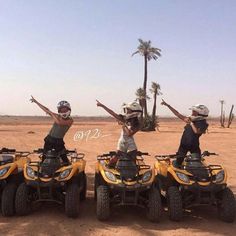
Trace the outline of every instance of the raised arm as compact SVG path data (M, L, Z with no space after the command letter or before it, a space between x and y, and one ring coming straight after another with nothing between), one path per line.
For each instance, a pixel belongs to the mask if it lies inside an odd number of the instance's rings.
M187 117L181 114L176 110L168 104L162 99L162 101L161 105L167 106L175 116L176 116L180 119L187 123L190 123L191 122L190 118Z
M116 113L107 107L103 104L97 100L96 100L98 108L99 107L101 107L106 111L117 120L123 123L124 121L121 116L120 116Z
M52 117L55 122L60 125L72 125L73 121L72 119L67 120L63 120L58 114L53 112L46 107L40 103L32 96L31 97L30 101L33 103L37 104L42 110Z

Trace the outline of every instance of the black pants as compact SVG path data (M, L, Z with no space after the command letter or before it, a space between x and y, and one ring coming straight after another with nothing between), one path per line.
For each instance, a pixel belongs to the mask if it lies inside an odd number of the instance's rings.
M177 154L177 158L176 161L177 165L181 165L184 160L184 159L188 152L192 153L196 153L201 155L201 151L199 145L197 145L189 146L181 144L179 147Z
M64 150L65 150L64 142L63 139L60 139L52 137L49 135L45 137L44 142L45 140L44 147L43 159L44 161L46 152L50 150L55 149L56 152L60 152ZM62 158L63 162L68 163L69 161L66 154L62 154L60 157Z

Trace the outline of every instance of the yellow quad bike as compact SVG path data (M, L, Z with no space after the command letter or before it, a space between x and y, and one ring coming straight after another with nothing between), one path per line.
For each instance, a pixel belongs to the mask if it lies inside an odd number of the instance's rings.
M156 155L157 162L155 163L155 167L157 179L161 192L167 199L169 218L174 221L181 221L183 214L183 209L185 209L200 205L212 205L217 207L219 218L226 222L233 222L235 218L236 205L235 204L235 198L233 192L227 186L227 171L220 165L208 165L205 161L205 157L217 154L206 151L201 154L203 155L195 154L187 155L182 165L177 167L175 160L170 160L176 158L176 154L172 155Z
M17 151L14 149L2 148L0 151L0 191L1 207L1 211L3 216L10 216L14 215L15 211L14 200L15 202L15 195L17 187L22 181L23 183L23 172L22 170L24 165L27 161L28 160L27 156L31 153L29 152L21 152Z
M144 163L143 156L149 154L138 151L135 159L130 157L129 154L125 153L110 152L107 154L98 155L97 160L95 178L95 184L96 214L98 219L102 221L109 219L111 210L111 207L118 206L131 205L146 208L148 217L150 221L157 222L160 220L162 210L160 193L155 185L155 174L154 169ZM118 161L114 167L109 167L109 162L112 157L116 157Z
M68 217L77 217L79 212L79 202L86 199L87 182L85 172L85 168L86 162L83 153L79 153L75 150L70 151L66 150L62 153L57 153L54 149L50 150L43 155L43 149L39 149L33 152L40 155L41 161L31 161L24 165L24 181L18 188L16 194L15 203L16 213L19 215L25 215L29 214L33 203L37 202L52 201L60 204L64 204L65 212ZM70 163L66 165L63 164L60 156L65 153L70 160Z

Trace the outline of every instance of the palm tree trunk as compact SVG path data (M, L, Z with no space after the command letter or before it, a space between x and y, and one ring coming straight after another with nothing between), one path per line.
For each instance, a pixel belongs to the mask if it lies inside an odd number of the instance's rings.
M234 117L233 113L234 105L232 105L229 116L228 124L227 128L228 127L229 129L232 122Z
M139 99L139 103L142 108L142 112L140 118L140 122L143 126L143 99Z
M144 78L143 89L145 93L144 104L144 108L143 106L144 110L144 116L146 119L147 115L147 105L146 96L147 80L147 57L145 54L144 59Z
M153 123L155 121L156 115L156 103L157 97L157 93L154 93L154 101L152 113L152 117Z

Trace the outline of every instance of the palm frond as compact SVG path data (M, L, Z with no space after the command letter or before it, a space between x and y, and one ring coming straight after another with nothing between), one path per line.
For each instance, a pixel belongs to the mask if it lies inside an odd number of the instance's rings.
M161 90L161 88L160 84L156 83L157 82L152 82L151 88L150 91L152 93L157 93L155 94L160 95L163 93L159 90Z
M138 49L136 52L132 53L131 57L132 56L133 56L139 53L140 53Z
M132 56L136 54L140 54L142 56L146 56L149 61L153 59L156 60L161 56L161 49L154 47L151 46L151 41L149 40L150 41L145 41L139 38L138 40L140 44L138 45L137 50L138 51L135 51L132 55Z

